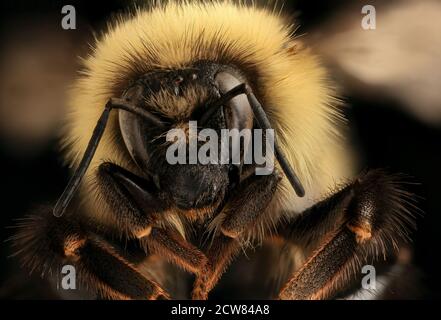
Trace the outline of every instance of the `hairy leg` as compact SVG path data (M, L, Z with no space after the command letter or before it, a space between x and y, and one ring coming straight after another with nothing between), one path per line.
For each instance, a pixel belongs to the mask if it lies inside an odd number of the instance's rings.
M348 186L329 198L315 205L298 218L294 218L292 222L279 227L279 234L290 241L311 243L314 236L320 239L321 243L300 269L295 272L282 290L279 297L283 299L321 299L330 298L351 281L356 274L361 272L361 264L380 257L386 258L393 249L397 249L399 241L407 240L409 231L414 225L413 217L410 211L413 207L409 193L403 191L397 179L380 171L376 170L367 173Z
M150 236L140 239L142 244L148 252L157 254L168 261L191 273L196 274L206 273L207 269L207 265L208 261L206 256L201 251L186 240L176 232L169 230L153 228Z
M97 173L98 184L100 189L100 193L111 209L109 213L116 223L116 227L124 236L140 238L149 235L154 224L156 214L166 210L166 205L157 198L158 192L153 182L148 177L144 178L140 178L123 168L112 163L106 162L99 166Z
M218 237L214 239L206 254L208 261L207 270L197 276L193 287L192 298L196 300L206 300L210 291L212 290L230 263L238 253L241 247L237 239L234 239L220 234Z
M207 263L204 254L176 233L156 227L155 223L159 212L165 209L164 203L157 199L157 193L153 182L136 176L122 168L110 163L104 163L99 168L97 176L102 193L112 209L109 214L112 219L118 223L112 228L79 221L80 215L76 214L67 215L57 218L51 215L49 209L40 216L35 216L23 223L15 237L18 251L24 253L22 257L30 269L51 269L52 264L63 261L74 262L78 265L84 284L103 297L118 299L123 298L155 298L161 295L168 296L152 278L146 279L128 259L132 258L126 251L120 241L111 240L115 235L124 242L136 240L140 242L145 256L154 253L192 273L198 273L206 267Z
M14 245L17 249L16 253L20 258L24 266L32 272L39 272L42 276L51 273L55 276L61 274L62 265L71 264L75 266L79 283L96 293L101 297L113 299L155 299L160 296L168 297L167 293L153 280L140 273L134 265L117 253L117 250L101 237L88 231L77 221L67 215L57 218L52 215L52 208L47 208L39 215L28 217L19 224L17 234L13 237Z
M163 229L155 226L156 219L160 219L160 212L166 209L167 205L158 198L158 193L152 181L142 180L126 170L113 164L105 163L99 167L99 176L106 191L106 197L114 209L111 214L115 215L115 220L120 221L118 228L129 230L127 236L133 235L139 239L146 253L154 253L188 271L197 274L206 267L207 260L203 253L187 241L175 231Z
M275 170L274 174L263 176L252 175L245 179L233 192L230 198L227 206L222 213L224 216L221 226L221 234L216 237L210 245L206 254L208 259L208 270L197 277L194 285L193 294L193 299L206 299L209 293L216 284L224 271L240 250L241 246L240 240L240 235L248 229L252 228L266 209L276 191L277 185L281 178Z
M226 237L235 238L239 236L246 230L252 227L267 208L275 193L281 177L276 170L271 175L253 175L247 178L242 182L238 186L232 193L229 199L228 204L223 211L224 218L221 227L221 231Z

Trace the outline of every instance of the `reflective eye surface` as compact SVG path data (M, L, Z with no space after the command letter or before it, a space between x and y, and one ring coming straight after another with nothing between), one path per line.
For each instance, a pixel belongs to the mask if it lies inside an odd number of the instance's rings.
M239 131L246 128L251 129L253 126L253 115L251 107L245 94L241 94L231 99L227 104L227 108L225 108L226 119L227 123L229 129L238 129ZM216 75L215 80L218 87L221 93L224 94L230 90L241 84L244 81L241 81L231 74L227 72L221 72Z

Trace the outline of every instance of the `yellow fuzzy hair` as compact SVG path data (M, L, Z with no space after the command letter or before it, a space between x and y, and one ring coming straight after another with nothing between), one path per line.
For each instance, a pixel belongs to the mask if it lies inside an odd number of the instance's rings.
M295 196L290 187L286 185L281 205L300 211L321 197L337 184L351 175L351 165L345 162L346 154L339 136L341 118L334 90L328 82L326 73L317 60L307 49L302 49L298 40L293 40L293 29L283 17L271 10L226 1L206 2L171 2L138 11L129 18L120 18L96 43L90 56L84 60L84 71L76 83L71 96L67 130L64 143L67 150L66 157L73 166L77 165L83 154L98 119L109 97L119 97L130 81L153 69L185 68L195 61L206 60L235 63L244 66L244 74L252 70L253 89L258 93L258 98L262 101L283 148L305 187L307 195L301 199ZM93 215L104 214L110 210L100 198L94 183L96 169L103 160L111 161L133 171L138 172L124 148L118 127L117 112L113 112L105 133L87 173L82 187L85 203Z

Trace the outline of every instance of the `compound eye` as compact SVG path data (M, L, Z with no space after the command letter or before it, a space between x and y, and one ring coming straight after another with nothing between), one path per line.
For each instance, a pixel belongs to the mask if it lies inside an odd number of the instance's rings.
M153 125L144 119L132 113L123 110L119 110L119 124L124 143L131 157L141 170L147 171L147 166L149 159L149 146L152 136ZM139 87L135 87L130 89L124 94L124 98L134 104L138 104L142 103L142 97L141 90Z
M251 107L245 94L239 94L224 104L224 111L227 128L231 130L236 129L240 132L245 129L251 130L253 127L253 112ZM249 146L249 140L241 140L239 148L232 146L230 148L230 155L234 155L236 152L240 152L240 162L238 163L232 158L230 174L232 180L237 182L240 177L245 153ZM221 72L216 75L215 80L217 86L222 96L228 92L243 83L236 77L230 73L226 72ZM248 135L249 139L252 136Z
M123 110L119 110L119 120L120 130L126 147L133 160L141 169L145 170L149 158L147 141L147 137L148 129L145 122L137 116Z
M252 129L253 125L253 113L251 107L245 94L240 94L231 99L226 105L224 109L227 125L229 129L237 129L240 131L243 129ZM227 72L219 72L215 78L215 82L219 89L221 94L224 94L230 90L244 82L241 81L233 75Z

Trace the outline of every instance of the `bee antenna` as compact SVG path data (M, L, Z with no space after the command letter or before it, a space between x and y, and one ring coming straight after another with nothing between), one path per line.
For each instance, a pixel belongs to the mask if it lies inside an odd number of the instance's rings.
M159 127L163 127L164 123L160 119L143 108L130 104L127 100L115 98L111 98L107 103L104 110L99 119L95 127L91 138L88 144L82 159L76 171L69 181L65 189L55 205L53 212L54 216L61 217L64 213L78 188L83 177L90 164L105 130L109 117L111 109L121 109L137 115L148 121L153 125Z
M281 167L291 184L296 193L299 197L303 197L305 194L305 190L298 177L289 163L280 147L279 146L276 139L274 143L274 149L275 155ZM259 102L249 86L245 84L244 88L249 102L254 113L256 119L262 129L272 129L270 123L262 106Z

